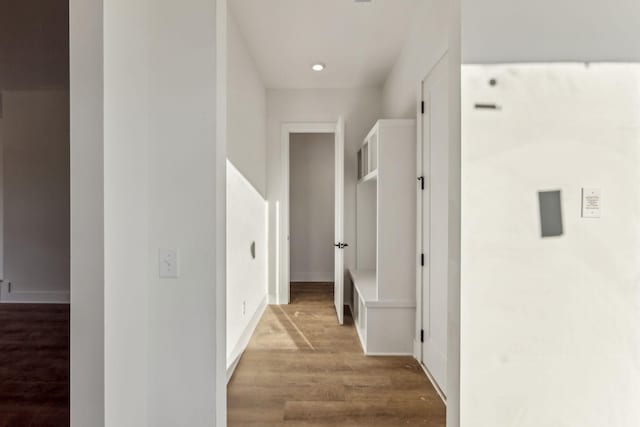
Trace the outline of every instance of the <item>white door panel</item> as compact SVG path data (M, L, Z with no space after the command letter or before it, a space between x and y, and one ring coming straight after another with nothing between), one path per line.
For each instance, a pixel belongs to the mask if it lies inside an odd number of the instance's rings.
M335 256L334 301L339 324L344 324L344 220L344 122L341 116L338 121L336 128L335 139L335 244Z
M448 150L448 94L447 57L441 60L423 83L423 99L425 103L422 126L423 132L422 160L425 179L425 190L422 194L422 214L423 250L425 254L425 264L422 276L422 318L424 333L424 339L422 351L422 361L442 390L446 395L447 327L448 250L448 215L449 211L448 188L449 161Z

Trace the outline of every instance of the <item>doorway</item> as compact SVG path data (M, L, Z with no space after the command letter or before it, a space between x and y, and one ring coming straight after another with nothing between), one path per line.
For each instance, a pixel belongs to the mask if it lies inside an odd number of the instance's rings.
M344 240L344 120L340 117L336 123L329 123L285 124L282 131L282 149L283 157L282 166L284 189L285 195L280 215L281 225L279 233L279 248L278 253L280 270L277 300L281 304L288 304L290 300L290 285L292 281L292 263L292 248L299 249L293 243L303 245L305 235L300 235L300 242L291 240L292 224L291 208L292 204L291 198L292 194L291 172L298 169L298 165L291 166L292 161L296 161L292 156L291 143L299 138L303 141L316 138L326 139L326 134L333 135L333 195L334 199L333 208L333 273L334 303L339 324L344 324L344 248L349 245ZM304 216L292 218L297 222L293 225L300 230L304 229ZM297 183L293 187L295 194L301 193L305 188ZM304 261L296 254L294 261L299 262ZM304 272L296 271L295 274L307 274L316 272ZM322 232L326 235L326 230Z
M306 285L323 285L333 296L334 269L335 189L335 142L335 135L328 133L295 133L290 135L290 281L290 286L300 289ZM295 294L290 290L291 303L295 303Z
M420 135L418 142L418 173L420 174L418 190L418 250L421 260L417 276L419 301L418 324L420 331L420 362L442 398L446 401L447 385L448 285L449 251L449 140L448 59L446 54L421 83L420 89L423 108L421 108L419 123Z
M70 365L70 117L69 90L69 5L67 0L56 0L42 4L31 1L3 3L0 15L0 56L2 64L0 68L0 364L0 425L69 425Z

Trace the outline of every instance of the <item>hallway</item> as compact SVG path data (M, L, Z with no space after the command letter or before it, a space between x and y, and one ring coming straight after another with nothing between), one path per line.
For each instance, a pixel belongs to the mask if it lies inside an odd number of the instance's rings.
M445 427L445 406L415 360L409 357L364 357L352 319L347 309L344 326L338 326L333 302L333 286L317 284L291 284L291 305L268 306L228 386L228 426L387 426L416 425Z

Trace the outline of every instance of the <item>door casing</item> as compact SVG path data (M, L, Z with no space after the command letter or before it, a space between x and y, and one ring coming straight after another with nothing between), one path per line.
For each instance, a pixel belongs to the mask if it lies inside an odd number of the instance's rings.
M281 130L281 160L282 196L279 204L276 205L276 222L277 226L276 235L276 260L275 264L277 269L275 273L276 279L276 304L289 304L290 300L290 220L289 216L290 202L290 135L296 133L323 133L336 134L339 121L335 122L307 122L283 123Z

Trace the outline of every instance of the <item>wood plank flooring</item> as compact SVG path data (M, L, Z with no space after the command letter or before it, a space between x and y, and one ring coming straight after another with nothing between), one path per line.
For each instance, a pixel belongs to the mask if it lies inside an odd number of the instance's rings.
M268 306L228 386L228 427L254 426L267 427L314 426L318 427L339 426L422 426L445 427L445 406L415 360L409 357L367 357L363 355L351 316L346 312L344 326L338 326L333 301L333 286L329 284L291 284L291 303L287 306Z
M21 304L0 304L0 427L62 427L69 426L69 305Z

